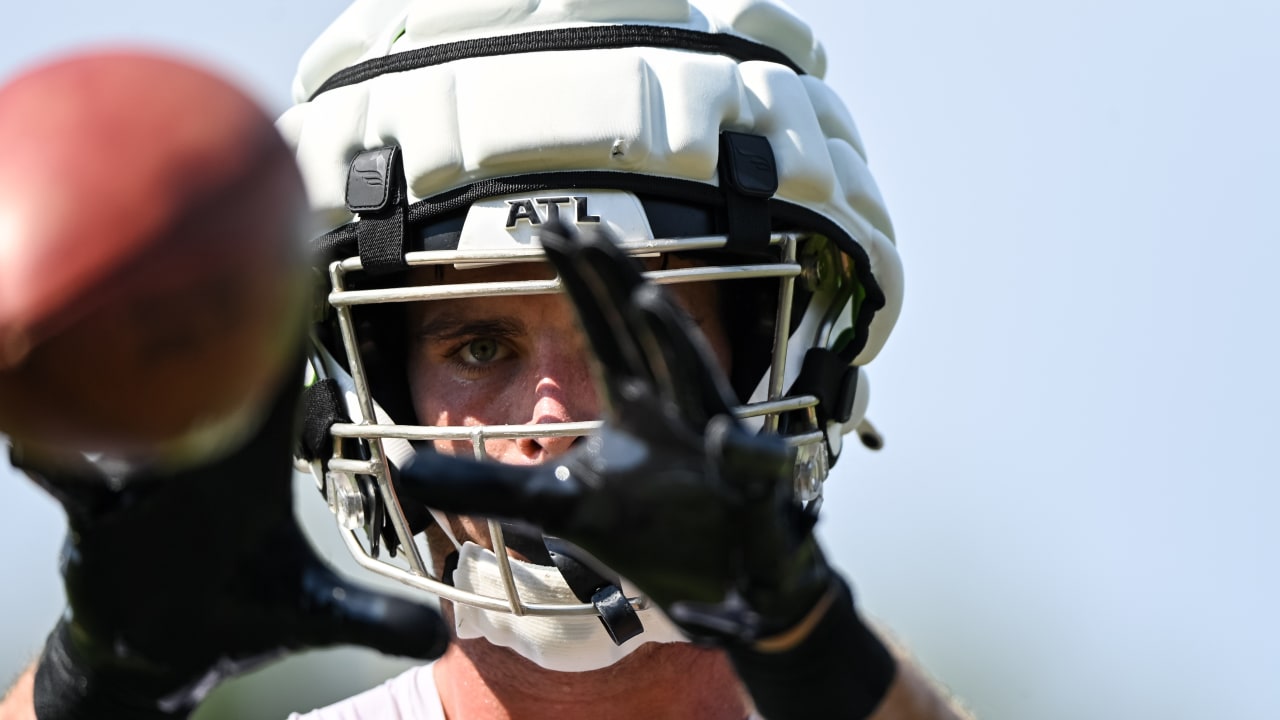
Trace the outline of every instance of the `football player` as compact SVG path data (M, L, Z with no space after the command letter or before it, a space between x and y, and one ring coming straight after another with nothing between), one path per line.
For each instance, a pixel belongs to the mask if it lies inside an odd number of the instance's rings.
M279 128L293 146L323 231L315 243L323 289L307 349L307 386L282 388L275 413L241 450L196 468L167 472L14 452L14 458L67 506L71 528L65 571L69 604L37 667L4 706L42 718L185 716L219 680L295 649L344 641L436 661L305 718L841 717L949 718L962 712L859 618L848 583L827 563L814 534L825 480L850 434L874 449L880 438L866 419L866 365L879 353L899 314L903 281L892 229L853 120L826 83L823 47L793 11L771 0L702 0L454 3L358 0L307 50ZM291 519L289 466L312 473L361 565L439 597L447 629L430 609L370 592L338 577L316 557Z

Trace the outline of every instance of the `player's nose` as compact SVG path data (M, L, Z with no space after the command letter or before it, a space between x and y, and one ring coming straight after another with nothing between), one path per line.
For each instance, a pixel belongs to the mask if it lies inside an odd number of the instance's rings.
M534 364L533 399L531 416L525 421L532 424L552 426L567 423L583 423L599 419L599 406L588 357L578 338L566 337L564 333L556 333L548 336L545 342L539 342L533 352ZM542 462L567 452L582 435L581 431L571 432L562 429L546 435L518 439L517 445L523 457L532 462Z

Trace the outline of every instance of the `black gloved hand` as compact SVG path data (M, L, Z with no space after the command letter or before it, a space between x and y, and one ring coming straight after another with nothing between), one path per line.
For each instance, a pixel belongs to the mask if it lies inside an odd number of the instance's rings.
M832 587L832 576L811 532L813 520L793 498L794 454L777 436L754 436L733 416L727 382L704 338L664 291L642 279L636 263L598 231L579 237L563 226L542 226L541 241L574 304L596 358L605 423L601 432L555 462L532 468L466 461L425 451L400 475L400 491L430 506L452 512L527 521L576 544L650 595L689 634L719 643L748 643L795 626Z
M294 650L343 643L363 645L391 654L428 658L439 657L446 645L448 632L432 609L355 586L326 567L305 539L293 515L290 460L297 389L291 388L280 396L265 424L252 440L229 456L179 472L135 471L122 483L109 483L94 464L51 463L15 448L12 459L64 505L70 526L61 561L69 608L48 640L35 679L36 713L41 720L77 718L169 718L186 716L216 683Z

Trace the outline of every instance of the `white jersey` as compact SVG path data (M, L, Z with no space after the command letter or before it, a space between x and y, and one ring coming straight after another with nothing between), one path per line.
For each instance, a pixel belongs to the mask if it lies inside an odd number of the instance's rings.
M436 687L432 665L416 666L376 687L326 707L303 714L294 713L289 716L289 720L447 720Z

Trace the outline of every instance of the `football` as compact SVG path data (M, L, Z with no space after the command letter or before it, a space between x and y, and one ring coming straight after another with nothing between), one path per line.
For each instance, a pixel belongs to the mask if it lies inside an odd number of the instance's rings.
M305 249L306 195L291 152L257 101L217 74L187 61L151 51L103 50L59 57L0 85L0 296L0 432L39 446L130 454L186 451L221 441L251 426L288 372L297 372L308 285Z

